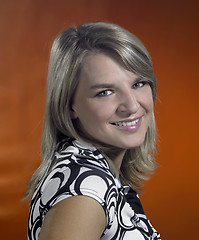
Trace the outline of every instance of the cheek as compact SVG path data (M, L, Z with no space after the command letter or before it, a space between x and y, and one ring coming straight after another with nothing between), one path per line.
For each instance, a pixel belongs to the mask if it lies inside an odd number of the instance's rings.
M113 111L109 105L105 104L99 106L97 106L90 108L90 113L93 118L94 119L96 120L94 121L105 121L111 118L112 114Z
M154 105L152 97L150 100L148 100L147 108L148 112L151 112L149 113L153 112L153 107Z
M143 105L144 106L146 111L149 112L149 113L153 111L153 105L154 105L152 93L151 88L147 88L145 92L142 97L142 101Z
M114 113L116 108L115 103L112 102L114 101L105 101L100 100L96 101L91 101L86 103L82 108L86 109L87 118L91 120L90 118L92 118L93 121L107 121L111 118Z

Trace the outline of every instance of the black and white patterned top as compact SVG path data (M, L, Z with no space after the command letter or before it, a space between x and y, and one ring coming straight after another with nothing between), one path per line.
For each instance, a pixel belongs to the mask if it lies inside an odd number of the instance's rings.
M134 190L127 186L123 186L111 171L108 163L98 150L75 140L68 139L58 145L58 149L55 154L55 158L53 164L40 181L36 189L32 199L29 217L28 228L28 240L37 240L39 235L43 220L46 214L50 209L54 205L62 200L75 195L83 195L92 197L100 203L105 212L107 221L106 228L100 239L103 240L146 240L150 239L159 240L161 235L154 229L145 215L137 194Z

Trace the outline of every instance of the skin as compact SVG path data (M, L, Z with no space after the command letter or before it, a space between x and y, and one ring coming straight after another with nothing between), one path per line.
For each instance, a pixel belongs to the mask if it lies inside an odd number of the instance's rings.
M95 200L89 197L85 196L74 196L67 199L63 200L52 207L45 217L40 233L39 240L95 240L99 239L105 229L106 219L104 211L99 203Z
M149 124L152 115L153 107L153 101L151 88L146 80L142 79L134 73L126 70L113 58L104 54L96 54L87 57L81 73L78 87L73 102L71 116L83 130L86 134L100 142L116 147L119 151L116 159L112 159L115 164L115 166L119 171L122 160L126 150L140 145L143 143ZM116 123L127 122L133 121L134 120L139 120L137 125L129 127L130 128L117 126Z
M98 141L112 146L116 148L118 153L117 157L112 160L118 172L125 152L128 148L136 147L143 143L148 126L152 115L153 107L153 102L151 89L147 81L142 79L134 73L127 71L115 60L109 56L104 54L89 55L85 60L80 76L79 82L72 106L71 117L79 125L83 132ZM75 196L61 201L50 210L45 217L41 230L39 240L67 240L71 239L76 240L99 240L106 226L106 217L104 211L99 203L94 199L84 196ZM124 122L134 122L129 126L119 126Z

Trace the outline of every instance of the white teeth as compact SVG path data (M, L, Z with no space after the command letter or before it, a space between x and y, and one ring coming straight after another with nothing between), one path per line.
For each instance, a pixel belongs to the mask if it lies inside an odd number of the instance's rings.
M120 122L114 123L118 126L131 126L136 125L136 124L139 120L138 119L130 122Z

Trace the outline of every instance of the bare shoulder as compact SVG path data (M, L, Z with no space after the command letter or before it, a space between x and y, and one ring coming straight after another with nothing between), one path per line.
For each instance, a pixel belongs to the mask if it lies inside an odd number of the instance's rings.
M106 217L103 209L101 205L97 201L90 197L84 196L73 196L61 201L51 208L45 217L40 233L39 240L67 240L71 239L76 240L95 240L99 239L103 232L105 228L106 222Z

